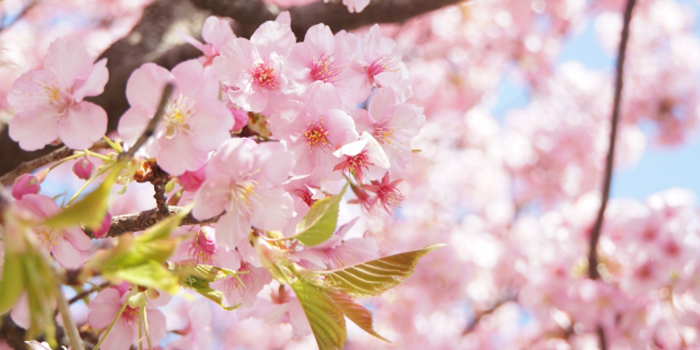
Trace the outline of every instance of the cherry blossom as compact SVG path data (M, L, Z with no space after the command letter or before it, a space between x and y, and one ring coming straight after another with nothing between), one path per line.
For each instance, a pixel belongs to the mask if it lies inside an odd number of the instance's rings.
M57 261L66 268L78 268L87 260L85 255L91 246L91 241L79 227L68 228L64 229L54 229L44 226L34 227L34 232L39 240L48 251L50 251ZM42 195L34 194L26 194L15 204L20 208L32 213L38 219L48 218L60 212L61 211L57 204L50 198Z
M8 102L17 110L17 114L12 118L9 124L10 136L19 143L24 150L37 150L54 141L58 138L69 147L75 149L88 148L105 134L107 126L107 115L101 107L82 99L101 94L108 79L107 63L104 58L93 65L92 60L78 39L57 39L50 47L44 60L43 69L33 70L24 74L14 82L12 89L7 96Z
M117 315L119 311L126 301L127 292L123 292L116 288L106 288L99 293L90 303L90 310L88 314L88 322L90 326L96 329L103 329L107 327ZM117 350L128 349L134 344L139 342L138 338L139 312L138 308L127 306L119 317L104 342L103 347L107 349ZM152 344L157 344L166 334L166 321L163 313L153 306L149 304L145 307L150 340ZM147 341L145 338L141 341L146 345Z
M225 212L216 225L216 241L219 246L232 249L238 245L240 240L247 240L251 225L266 230L278 230L283 228L291 214L292 202L291 197L278 186L286 180L292 165L292 158L285 156L284 146L279 143L267 143L259 144L247 139L231 139L223 144L213 155L206 167L206 179L196 193L193 214L198 219L207 219ZM270 162L271 157L275 157L275 162ZM274 207L275 211L267 210Z
M143 131L154 114L161 97L160 93L167 82L174 81L176 88L166 106L164 121L157 126L156 138L146 149L146 153L156 158L163 169L173 175L181 175L188 171L195 171L204 165L210 152L215 150L225 141L230 138L229 130L233 127L233 118L223 102L218 100L218 82L210 69L206 69L197 60L189 60L173 68L172 73L152 63L146 64L134 72L128 81L127 94L131 107L120 120L118 130L120 135L126 142L133 144Z

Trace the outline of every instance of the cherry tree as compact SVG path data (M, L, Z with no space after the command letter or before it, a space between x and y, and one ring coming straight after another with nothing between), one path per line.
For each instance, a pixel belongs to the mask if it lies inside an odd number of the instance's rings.
M5 0L0 25L0 116L2 120L0 176L0 263L0 348L142 349L278 348L559 349L676 349L700 347L699 216L692 191L676 188L651 195L645 202L610 197L615 167L637 163L648 143L660 148L682 145L693 138L698 119L700 52L692 8L686 1L459 0L161 0L80 2ZM594 70L574 61L559 61L563 47L587 23L594 23L600 45L616 58L614 71ZM514 75L527 87L528 102L497 118L491 110L500 102L499 85Z

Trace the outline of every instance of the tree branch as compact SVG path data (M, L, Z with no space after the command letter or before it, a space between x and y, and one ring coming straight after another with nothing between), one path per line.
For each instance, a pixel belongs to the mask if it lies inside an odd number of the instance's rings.
M62 146L52 152L30 161L24 162L13 170L0 177L0 183L4 186L10 185L22 174L31 172L42 167L72 155L74 150L70 149L65 146ZM109 146L105 141L101 140L93 145L90 150L109 148Z
M181 211L183 207L172 206L168 206L166 210L162 211L157 208L155 208L138 213L126 214L113 217L110 229L105 236L109 237L116 237L127 232L131 232L142 231L152 226L158 222ZM182 221L179 225L192 225L213 223L217 222L221 215L205 220L196 220L190 212ZM90 230L85 230L89 237L95 238Z
M628 0L626 6L624 13L624 20L618 52L613 106L612 113L609 148L607 155L602 192L603 194L600 208L598 212L594 226L591 233L588 261L589 265L588 272L589 278L594 279L599 279L597 247L600 237L602 229L604 216L609 198L612 179L617 130L619 122L624 73L624 63L626 50L629 37L629 29L633 10L636 0ZM605 332L602 326L598 325L597 330L601 350L607 350L607 344Z
M351 30L377 23L402 23L416 16L451 5L457 4L465 0L373 0L361 13L350 13L345 5L339 1L330 3L319 1L307 5L292 7L284 10L290 11L292 31L301 41L309 27L319 23L325 23L335 32L342 30ZM267 6L260 0L191 0L196 7L212 11L215 15L230 17L237 21L239 26L237 34L241 36L250 36L257 27L266 21L274 19L281 10L275 7Z

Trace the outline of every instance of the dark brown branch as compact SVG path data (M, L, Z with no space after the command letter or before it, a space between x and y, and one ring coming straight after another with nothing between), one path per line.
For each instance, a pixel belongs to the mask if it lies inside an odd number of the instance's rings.
M138 213L127 214L113 217L110 229L105 236L112 237L116 237L127 232L131 232L142 231L152 226L160 221L181 211L183 207L168 206L166 211L161 211L155 208ZM217 222L220 216L218 216L205 220L196 220L190 212L182 221L179 225L192 225L213 223ZM90 231L85 231L91 238L95 238Z
M598 262L597 247L600 237L602 229L604 216L609 198L612 180L617 130L619 122L624 73L624 63L629 35L629 29L633 10L636 0L628 0L626 6L624 13L624 20L618 52L613 106L612 113L609 147L606 160L601 205L597 215L595 223L591 233L588 261L589 265L588 274L591 279L598 279L600 276L598 269ZM607 350L607 344L605 332L602 326L598 324L597 329L597 333L601 350Z
M58 161L73 154L74 150L70 149L65 146L61 146L61 147L52 152L33 160L22 163L13 170L0 177L0 183L4 186L10 185L21 175L30 172L54 162ZM109 146L103 139L97 142L90 148L91 150L109 148Z
M350 30L378 23L402 23L413 17L451 5L457 4L465 0L373 0L361 13L350 13L345 5L340 2L326 3L319 1L306 5L289 8L292 29L299 40L303 39L308 28L319 23L326 23L335 32L342 30ZM191 0L197 7L209 10L218 15L233 18L239 26L237 34L241 36L249 36L262 23L269 20L273 20L280 10L276 8L267 6L261 0Z

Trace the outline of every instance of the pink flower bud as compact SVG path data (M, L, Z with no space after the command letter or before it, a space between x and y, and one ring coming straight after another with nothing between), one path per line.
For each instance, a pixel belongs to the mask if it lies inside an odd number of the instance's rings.
M196 191L201 185L204 181L206 177L205 176L205 168L204 166L199 169L195 171L187 171L182 175L178 177L179 181L185 190L186 191Z
M86 180L90 178L94 167L92 162L86 158L82 158L76 162L73 167L73 171L78 177L78 178Z
M96 238L101 238L105 236L109 230L111 226L112 215L108 212L107 213L101 225L97 230L93 231L93 236Z
M37 194L40 189L41 180L37 176L30 174L23 174L15 180L12 190L12 195L15 199L20 200L24 195L29 194Z

